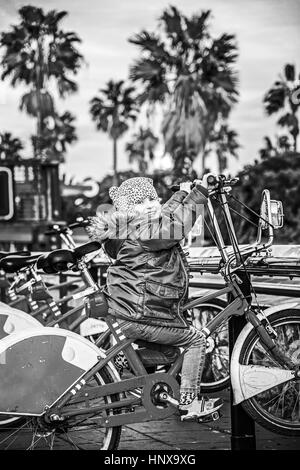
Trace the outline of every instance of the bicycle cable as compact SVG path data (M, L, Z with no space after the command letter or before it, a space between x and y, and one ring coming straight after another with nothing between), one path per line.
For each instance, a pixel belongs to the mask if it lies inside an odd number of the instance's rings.
M267 321L267 317L264 314L263 310L260 307L258 300L257 294L253 285L249 274L244 260L238 244L235 240L235 236L232 231L232 229L229 225L227 219L224 208L224 204L216 197L214 198L221 208L222 213L225 220L226 226L231 242L234 241L233 247L235 248L239 256L244 273L245 271L246 278L249 284L250 291L254 296L256 305L257 305L259 312L263 314L264 317ZM249 208L236 198L236 201L260 218L261 216L254 211ZM228 203L228 208L232 209ZM242 217L244 215L237 213ZM231 278L231 273L229 277ZM271 225L268 221L266 221ZM258 223L257 226L258 228Z
M249 207L241 201L236 197L231 194L228 196L233 199L243 207L253 214L266 223L271 227L274 229L274 225L272 224L266 219ZM243 215L238 213L241 217L246 218ZM251 223L257 226L255 227L258 227L258 224L256 224L253 222ZM251 222L249 219L248 221ZM247 218L245 219L247 220Z

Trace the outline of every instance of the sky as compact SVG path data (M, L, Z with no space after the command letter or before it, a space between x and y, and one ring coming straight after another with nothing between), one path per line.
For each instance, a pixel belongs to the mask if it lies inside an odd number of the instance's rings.
M61 23L63 29L75 31L82 40L80 51L85 59L85 64L76 77L79 88L78 93L56 104L59 111L70 110L76 117L78 140L68 151L64 170L69 177L74 176L77 182L89 176L99 180L112 170L112 143L106 135L96 130L89 114L89 102L105 84L110 79L119 80L128 78L129 66L138 55L138 48L128 42L128 38L144 29L154 31L157 26L157 21L163 10L171 4L176 6L186 15L196 14L208 9L212 9L211 32L215 37L224 32L236 34L239 53L237 68L239 75L239 102L232 111L229 125L238 132L241 147L238 161L232 160L229 167L232 173L256 159L265 135L274 136L276 132L276 117L266 117L262 104L263 96L278 77L285 63L294 63L300 73L300 0L292 0L122 0L46 0L34 1L0 0L0 31L7 31L12 24L18 23L18 8L28 3L41 7L46 11L53 9L67 11L68 15ZM24 91L21 87L13 89L7 82L0 82L0 132L10 131L26 144L25 155L30 156L30 136L35 130L34 120L18 110L20 98ZM131 169L124 147L130 133L119 142L119 170ZM168 157L162 158L162 147L160 147L155 163L157 167L168 166Z

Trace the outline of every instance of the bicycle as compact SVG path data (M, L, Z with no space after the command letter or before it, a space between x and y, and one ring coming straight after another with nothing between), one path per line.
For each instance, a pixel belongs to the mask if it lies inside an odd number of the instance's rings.
M81 313L85 305L80 304L64 314L61 313L60 306L74 299L81 299L85 294L84 289L90 285L86 283L85 275L80 274L85 285L74 290L71 295L68 295L57 301L54 300L37 270L37 263L39 255L32 257L20 259L10 254L0 265L5 270L12 273L17 272L9 290L10 295L16 295L21 293L28 306L27 312L45 326L59 326L74 331L79 332L91 341L96 342L100 334L107 330L108 334L96 344L106 350L114 341L104 321L100 319L93 319L92 328L84 323L89 319ZM223 335L223 341L227 340L226 353L220 354L215 345L222 346L218 339L213 341L208 340L206 359L201 387L204 392L221 391L229 385L228 354L228 344L227 335ZM219 299L212 299L209 303L205 302L197 305L198 319L193 312L189 320L197 327L204 326L207 319L225 307L226 303ZM85 227L87 223L84 219L68 226L56 223L45 233L50 236L55 235L60 236L66 246L70 249L76 249L76 245L72 235L72 229L79 227ZM0 338L6 336L7 331L16 331L24 327L39 326L38 322L26 321L27 317L14 311L4 309L2 316L11 312L10 321L10 326L4 330L4 321L0 327ZM71 324L64 323L77 314L76 318ZM87 263L90 259L85 257L85 273L88 272ZM48 265L47 274L53 271ZM16 306L16 302L8 304ZM93 251L90 256L95 257Z
M80 336L68 331L45 327L8 336L0 341L0 354L2 366L0 370L0 411L4 414L24 417L25 423L16 428L8 428L0 437L0 448L59 448L61 441L73 448L90 448L117 449L122 425L165 418L176 412L179 394L179 386L176 379L181 367L183 353L171 364L168 372L148 374L140 357L132 346L133 341L124 337L120 330L120 321L107 319L107 324L117 343L105 352ZM272 240L273 226L269 225L271 236L267 243L257 242L231 254L226 252L210 200L220 197L223 202L224 216L230 226L226 204L226 191L232 182L218 178L213 190L197 186L204 196L216 230L218 247L224 262L222 272L227 287L217 292L218 296L231 293L232 301L203 330L208 337L233 315L245 315L248 323L237 340L231 359L231 378L236 404L241 403L247 412L258 422L272 431L289 435L300 435L299 392L299 354L294 345L299 344L300 326L299 309L295 312L288 309L278 312L272 309L258 315L252 311L247 297L242 292L236 271L244 268L244 260L252 254L265 249ZM132 377L121 380L112 363L113 358L123 350L132 369ZM88 296L88 305L91 315L97 315L97 292ZM197 299L184 304L187 310L197 305ZM289 403L285 403L281 396L289 395ZM270 201L266 197L269 215L271 214ZM278 390L282 393L278 400Z

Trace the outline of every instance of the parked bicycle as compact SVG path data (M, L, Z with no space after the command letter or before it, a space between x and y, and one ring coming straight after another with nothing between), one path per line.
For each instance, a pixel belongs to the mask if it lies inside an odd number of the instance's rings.
M8 290L10 297L13 301L8 304L17 307L19 302L26 302L27 307L25 311L38 320L43 326L59 326L82 334L100 347L106 349L115 341L103 319L93 319L91 324L86 324L89 320L84 313L84 306L81 301L86 293L85 289L90 286L86 279L87 274L91 280L91 275L88 268L88 262L95 257L96 253L92 251L81 259L81 266L79 270L81 281L80 286L75 288L71 293L56 301L52 297L50 289L46 285L38 271L40 264L46 255L41 258L40 263L38 260L40 256L19 257L11 254L0 262L0 267L10 274L14 273L15 277ZM214 341L208 340L207 345L207 356L201 386L204 393L224 389L229 385L228 330L227 325L224 325L222 331ZM197 316L194 310L186 313L189 321L199 328L205 325L210 317L225 307L226 303L219 299L213 299L208 302L198 303L197 308ZM59 236L67 247L76 251L77 247L72 235L74 228L85 227L87 223L84 219L70 225L54 223L45 234ZM16 331L22 327L40 326L38 322L33 322L26 316L14 311L10 311L10 326L4 329L4 320L0 329L0 339L8 334L7 331ZM61 311L61 306L74 299L80 303L73 308L69 309L64 315ZM46 274L57 274L49 265L44 267ZM3 309L2 316L7 316L7 310ZM104 331L108 331L106 335L99 337ZM55 255L51 253L50 257L52 262ZM81 270L84 265L84 274ZM151 369L156 369L153 364ZM70 285L74 286L73 280ZM220 339L222 335L222 345Z
M107 318L107 324L117 343L105 353L87 340L69 331L46 327L9 335L0 341L0 413L24 418L23 422L14 427L9 426L0 436L0 448L60 448L62 444L77 449L88 448L117 449L122 425L165 418L177 412L179 385L177 379L182 363L182 353L172 362L168 371L148 374L143 363L143 358L132 346L133 341L124 337L120 331L120 321L111 321ZM230 293L231 301L203 330L208 338L233 315L244 315L248 323L237 340L231 359L231 379L236 404L241 403L245 409L258 423L275 432L290 435L300 435L300 410L299 397L300 375L300 318L299 309L292 309L287 306L269 309L259 314L251 309L249 296L244 294L242 279L236 273L242 270L246 273L245 262L248 256L266 249L273 239L274 221L271 217L275 207L266 192L263 203L266 215L260 224L258 240L254 243L242 249L233 241L233 253L225 249L220 229L212 204L212 199L222 202L223 214L233 238L232 223L226 197L232 182L223 178L216 178L212 188L197 187L207 199L207 205L216 236L216 241L223 260L222 274L225 281L225 288L218 291L216 297ZM131 369L131 376L121 380L111 361L121 350L125 353ZM87 295L87 309L93 317L99 310L99 292ZM77 261L73 251L60 257L61 269L64 263L69 265L72 257L74 267ZM261 235L265 224L269 234L267 243L262 241ZM185 310L197 306L197 298L185 304Z

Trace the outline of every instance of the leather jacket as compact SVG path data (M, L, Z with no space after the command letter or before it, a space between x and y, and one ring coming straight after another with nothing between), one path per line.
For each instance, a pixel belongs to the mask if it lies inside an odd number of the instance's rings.
M115 317L138 322L150 325L186 328L188 326L183 316L183 303L188 299L188 284L189 280L187 260L181 247L180 242L192 228L199 214L200 205L205 204L206 200L196 186L188 195L185 191L177 191L162 208L160 217L149 225L146 216L133 221L139 230L135 232L135 236L129 236L125 238L109 238L104 243L104 248L109 256L117 260L107 270L107 282L104 291L108 304L108 313Z

